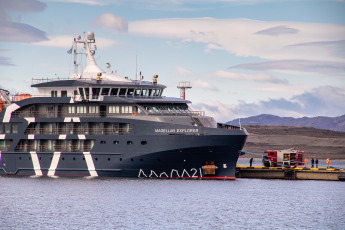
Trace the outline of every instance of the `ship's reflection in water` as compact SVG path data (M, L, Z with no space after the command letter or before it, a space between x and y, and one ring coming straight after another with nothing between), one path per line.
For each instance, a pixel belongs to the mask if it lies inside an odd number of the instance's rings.
M0 213L1 229L345 229L345 183L328 181L304 181L241 179L232 181L149 179L84 178L62 177L58 178L40 177L35 178L3 176L0 180L2 186L0 198Z

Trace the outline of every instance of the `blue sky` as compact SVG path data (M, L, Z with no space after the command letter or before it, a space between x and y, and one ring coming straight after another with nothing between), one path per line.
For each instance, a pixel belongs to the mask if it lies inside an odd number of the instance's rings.
M282 116L302 117L307 116L337 116L345 114L345 1L328 1L238 0L162 0L158 1L148 0L0 0L0 87L15 92L33 92L30 86L32 78L67 78L71 72L71 56L66 53L75 37L89 31L95 32L98 49L95 56L100 67L106 69L106 63L110 62L119 75L135 78L136 54L138 62L138 71L142 72L146 80L151 80L154 74L159 74L159 83L168 85L164 95L178 97L180 93L176 87L180 81L190 81L193 88L187 92L187 99L192 100L192 109L201 110L221 121L267 113Z

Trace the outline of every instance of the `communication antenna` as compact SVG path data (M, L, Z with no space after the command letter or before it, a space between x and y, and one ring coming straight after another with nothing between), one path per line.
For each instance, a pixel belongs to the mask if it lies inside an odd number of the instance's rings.
M190 89L193 87L190 84L190 82L184 81L178 83L180 84L176 87L180 89L180 98L185 100L185 95L186 89Z

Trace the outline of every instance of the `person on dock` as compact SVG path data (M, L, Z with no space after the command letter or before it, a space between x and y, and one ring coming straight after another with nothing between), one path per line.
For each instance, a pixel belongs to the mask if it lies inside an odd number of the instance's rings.
M326 161L327 168L329 168L330 159L328 157Z
M308 159L306 157L304 160L305 165L304 163L304 167L307 167L308 161Z
M317 168L318 168L318 164L319 162L317 157L315 161L316 167Z
M253 159L254 158L250 158L250 167L252 167Z
M312 158L311 161L311 167L314 168L314 158Z

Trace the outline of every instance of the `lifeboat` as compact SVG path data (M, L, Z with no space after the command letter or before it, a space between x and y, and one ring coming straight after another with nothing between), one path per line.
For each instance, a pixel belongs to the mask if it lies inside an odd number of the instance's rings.
M33 95L26 93L20 93L22 94L17 93L13 96L12 101L19 101L29 98L33 97L31 96Z

